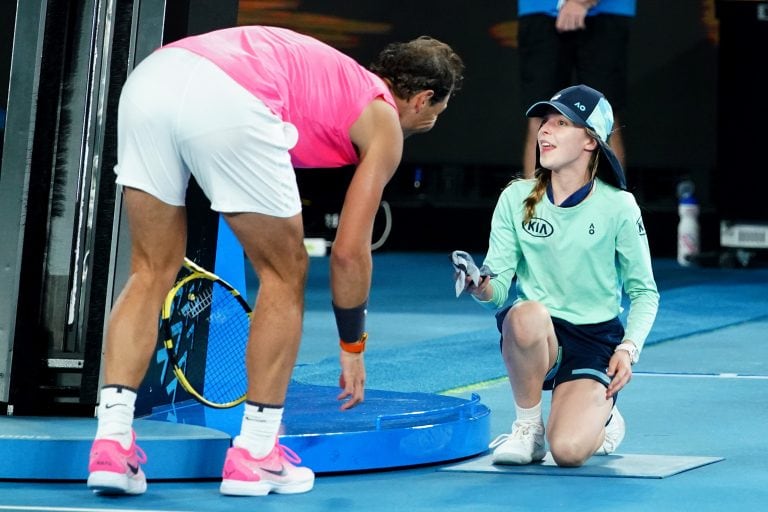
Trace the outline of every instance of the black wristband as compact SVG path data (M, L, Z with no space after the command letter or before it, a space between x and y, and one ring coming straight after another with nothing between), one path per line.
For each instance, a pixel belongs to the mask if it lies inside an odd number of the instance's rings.
M332 303L334 313L340 340L349 343L353 343L359 341L365 331L365 325L368 301L367 300L359 306L352 308L341 308Z

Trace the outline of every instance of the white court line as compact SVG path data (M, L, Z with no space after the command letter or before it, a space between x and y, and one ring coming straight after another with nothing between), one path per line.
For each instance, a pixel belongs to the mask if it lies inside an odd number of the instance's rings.
M743 379L764 380L768 380L768 375L750 375L734 373L719 373L705 374L693 373L689 374L681 373L635 372L632 376L655 377L688 378L720 378Z
M102 508L81 508L59 507L23 506L0 505L0 510L17 511L68 512L188 512L186 511L173 511L163 510L141 509Z
M688 374L684 373L638 372L633 372L633 377L657 377L680 378L717 378L740 379L763 380L768 380L768 375L747 375L735 373L713 373L709 374L695 373ZM482 390L508 381L507 377L505 376L446 390L438 392L439 394L448 395L453 395Z

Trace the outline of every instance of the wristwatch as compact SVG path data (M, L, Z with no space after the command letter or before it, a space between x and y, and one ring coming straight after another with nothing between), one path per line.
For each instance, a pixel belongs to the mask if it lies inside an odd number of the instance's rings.
M632 365L636 364L639 359L639 352L636 346L631 342L627 341L620 344L616 346L615 351L625 351L629 353L630 357L630 361Z

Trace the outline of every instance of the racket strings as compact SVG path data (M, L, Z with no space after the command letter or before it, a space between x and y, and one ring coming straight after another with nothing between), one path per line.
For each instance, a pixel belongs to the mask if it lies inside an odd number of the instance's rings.
M223 288L216 294L209 318L208 327L207 359L204 386L204 396L211 401L219 403L228 403L239 399L247 388L247 377L245 355L250 325L249 318L238 299Z
M181 313L185 316L192 318L196 317L206 310L211 306L213 299L213 294L211 289L204 289L191 301L186 303L182 306Z
M178 289L173 300L169 322L169 329L174 343L173 350L177 365L194 391L210 403L224 407L235 405L243 400L247 387L247 374L245 366L245 355L250 325L249 311L246 305L225 286L216 281L201 277L189 281Z

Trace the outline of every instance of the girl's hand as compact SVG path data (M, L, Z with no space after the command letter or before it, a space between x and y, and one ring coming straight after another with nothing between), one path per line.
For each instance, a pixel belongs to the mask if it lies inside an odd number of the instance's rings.
M632 368L630 355L627 351L619 350L614 353L609 362L607 373L611 380L606 391L606 398L612 398L614 394L618 393L632 378Z
M466 277L466 291L475 297L480 300L486 301L490 299L492 295L492 289L490 285L491 277L486 275L482 275L479 282L476 286L470 277Z

